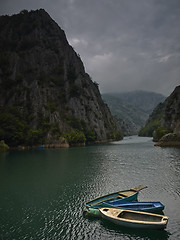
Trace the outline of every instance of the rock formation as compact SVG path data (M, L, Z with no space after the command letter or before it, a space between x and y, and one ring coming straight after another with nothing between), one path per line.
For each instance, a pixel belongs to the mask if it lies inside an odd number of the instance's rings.
M157 139L158 141L159 142L154 145L159 146L180 146L180 86L177 86L170 96L165 100L165 106L161 123L161 127L162 131L166 131L165 132L161 138ZM158 129L157 129L154 134L156 136L158 132Z
M103 141L113 139L121 139L120 131L107 106L103 101L100 94L97 83L92 81L90 77L85 71L83 64L79 56L68 43L64 32L51 18L45 10L42 9L29 12L25 10L18 14L10 16L1 16L0 19L0 140L2 139L11 146L44 144L58 146L69 144L76 144L95 141Z
M141 130L140 135L143 136L153 136L153 141L157 142L159 142L154 145L159 146L180 146L180 86L177 86L175 89L167 99L162 103L158 104L158 105L150 116L144 128L142 129Z

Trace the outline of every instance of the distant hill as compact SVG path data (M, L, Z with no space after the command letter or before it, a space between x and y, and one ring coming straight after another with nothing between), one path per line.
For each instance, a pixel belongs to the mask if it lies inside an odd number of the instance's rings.
M129 135L138 134L139 131L146 121L153 110L159 103L164 101L165 97L161 94L153 93L155 92L139 91L133 91L131 92L114 93L110 93L102 94L102 96L103 100L107 103L113 115L118 122L124 134L125 135Z
M103 101L100 94L97 83L92 81L90 77L85 71L84 66L79 56L68 43L64 32L44 9L33 11L24 10L17 14L10 16L1 16L0 19L0 140L4 140L10 146L19 146L23 145L32 146L40 144L57 147L66 145L83 144L87 142L105 141L121 138L119 129L107 106Z
M164 101L166 97L163 95L158 93L146 91L139 90L139 91L126 92L118 93L114 93L113 95L121 99L134 107L135 107L149 114L152 112L157 105L159 103Z

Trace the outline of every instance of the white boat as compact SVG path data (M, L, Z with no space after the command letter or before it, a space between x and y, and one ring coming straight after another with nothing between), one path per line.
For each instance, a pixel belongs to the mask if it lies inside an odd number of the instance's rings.
M164 215L162 215L150 213L138 211L128 210L124 209L110 208L99 208L100 214L103 218L108 220L114 223L125 227L138 228L160 229L162 229L166 228L167 223L168 221L168 217Z

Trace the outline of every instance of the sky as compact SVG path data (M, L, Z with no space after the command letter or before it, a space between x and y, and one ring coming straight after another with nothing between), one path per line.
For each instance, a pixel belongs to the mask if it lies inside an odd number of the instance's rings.
M0 15L10 15L18 13L24 9L30 10L45 9L49 14L65 32L68 42L80 56L84 64L85 70L91 77L93 81L97 82L101 93L114 92L121 92L138 90L153 91L164 95L169 96L176 86L180 84L180 0L0 0Z

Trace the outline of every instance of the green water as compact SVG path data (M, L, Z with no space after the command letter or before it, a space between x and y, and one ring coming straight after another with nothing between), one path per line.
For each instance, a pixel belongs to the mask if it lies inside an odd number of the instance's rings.
M154 147L150 138L144 138L133 137L126 138L122 141L107 144L73 148L67 149L54 149L23 151L13 151L6 153L0 153L0 240L34 240L38 239L45 240L51 240L102 239L136 239L153 240L180 239L180 148L164 148ZM161 231L149 230L134 230L121 228L101 219L89 219L83 217L83 210L86 202L99 196L120 190L131 188L140 184L146 185L149 187L141 191L139 195L139 200L144 201L161 201L165 206L164 214L169 216L169 221L166 230Z

